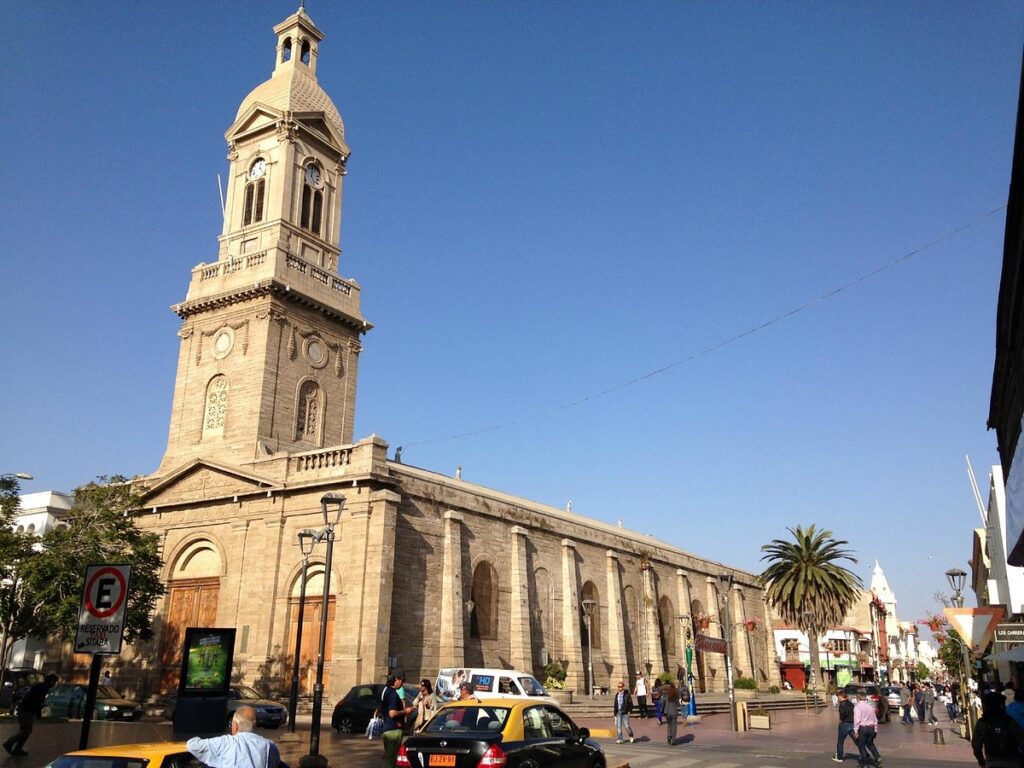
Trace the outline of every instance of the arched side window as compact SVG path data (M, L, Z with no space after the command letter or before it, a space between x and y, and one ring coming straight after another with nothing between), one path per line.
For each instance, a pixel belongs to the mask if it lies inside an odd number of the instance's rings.
M478 639L491 639L497 637L498 595L498 580L496 571L490 563L483 561L478 564L474 570L471 592L472 607L470 615L470 637Z
M673 602L667 595L663 595L659 602L659 618L662 646L665 654L672 658L679 656L680 652L677 642L678 633L677 626L679 620L676 615Z
M321 234L324 198L323 185L323 173L319 165L314 162L309 162L305 167L304 180L301 199L300 216L300 227L318 235Z
M203 436L214 436L223 435L225 425L228 396L228 384L227 377L223 375L216 375L210 381L207 387L203 423Z
M311 47L309 42L307 39L303 39L301 49L301 57L300 59L302 63L308 66L310 64L311 52Z
M322 421L322 406L320 388L315 381L308 380L302 383L299 393L296 429L297 439L318 442Z
M601 618L600 600L597 588L593 582L587 581L583 586L581 593L581 601L592 600L594 604L590 622L591 630L590 647L594 649L601 649ZM581 636L584 644L586 644L586 623L584 620Z
M264 214L265 180L261 179L259 181L251 182L246 185L244 210L243 217L243 225L248 225L262 221Z
M282 56L281 61L286 62L291 59L292 49L292 42L291 38L286 38L283 44L282 51Z

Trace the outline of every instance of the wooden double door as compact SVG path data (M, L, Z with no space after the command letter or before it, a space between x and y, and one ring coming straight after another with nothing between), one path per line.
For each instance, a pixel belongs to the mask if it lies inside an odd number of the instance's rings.
M323 606L322 595L314 597L307 595L303 612L302 631L299 667L299 685L300 695L311 696L315 682L317 655ZM290 598L289 603L289 624L288 643L283 665L287 672L286 687L291 685L291 672L293 667L298 623L298 615L300 602L299 598ZM335 615L335 599L333 595L328 600L327 622L323 680L325 689L329 688L331 652Z
M219 577L170 581L168 592L168 612L165 626L161 658L161 690L165 693L173 693L177 691L181 671L184 635L186 627L216 627L219 592Z

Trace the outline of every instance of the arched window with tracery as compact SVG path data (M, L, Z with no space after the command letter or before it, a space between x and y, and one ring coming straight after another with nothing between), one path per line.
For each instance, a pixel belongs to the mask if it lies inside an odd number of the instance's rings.
M472 607L470 614L470 637L477 639L490 639L497 637L498 595L498 580L497 573L492 565L486 561L482 561L474 568L471 592Z
M228 398L228 382L226 376L220 374L213 377L208 384L207 388L203 422L203 436L216 436L223 435L225 423Z
M298 439L314 442L318 442L321 429L323 405L321 401L320 388L314 381L308 380L301 385L299 393L296 430Z
M600 600L597 588L593 582L587 581L583 586L581 593L581 601L593 601L593 607L590 622L591 632L590 647L594 649L601 649L601 618ZM587 644L586 629L586 621L583 621L583 630L581 634L583 645Z

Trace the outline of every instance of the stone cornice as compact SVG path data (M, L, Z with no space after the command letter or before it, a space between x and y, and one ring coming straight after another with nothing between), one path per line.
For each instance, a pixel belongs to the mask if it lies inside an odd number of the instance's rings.
M311 308L334 320L341 322L362 333L368 331L373 325L361 318L353 316L312 298L300 291L276 279L266 279L254 283L246 287L173 305L171 308L180 318L184 319L207 312L264 297L271 296L296 304Z

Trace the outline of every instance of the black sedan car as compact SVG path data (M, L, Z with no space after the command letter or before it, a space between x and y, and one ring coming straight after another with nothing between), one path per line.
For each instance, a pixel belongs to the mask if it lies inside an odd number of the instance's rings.
M490 768L545 768L556 765L560 768L606 768L605 756L599 744L591 740L589 730L577 727L568 716L552 704L523 699L493 698L476 701L454 702L443 707L420 732L407 738L398 755L397 768L476 768L481 765Z
M332 727L340 733L358 733L364 731L381 701L385 684L366 684L352 687L335 708L332 717ZM418 693L418 687L407 684L403 686L406 699L410 704Z

